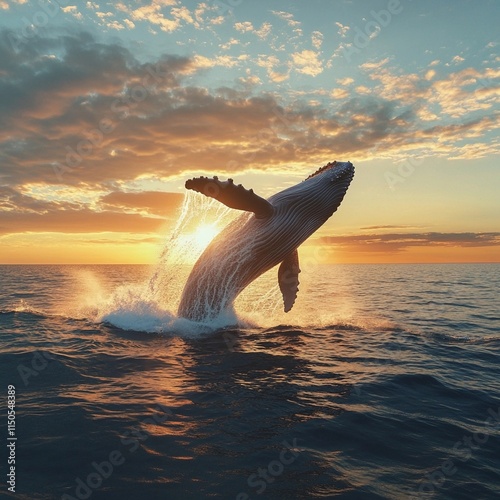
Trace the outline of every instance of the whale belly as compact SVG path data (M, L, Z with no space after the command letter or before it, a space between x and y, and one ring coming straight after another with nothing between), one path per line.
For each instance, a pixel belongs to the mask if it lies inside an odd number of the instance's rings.
M266 225L254 219L249 220L246 213L242 221L237 219L237 228L233 227L226 228L209 246L199 258L189 276L183 291L178 311L179 316L198 321L215 317L222 311L232 306L233 302L243 289L262 274L279 263L283 259L282 252L273 252L273 257L269 259L269 237Z
M248 214L243 214L220 233L201 255L190 274L183 291L178 311L179 316L198 321L215 317L222 311L232 306L233 302L243 289L262 274L280 263L306 239L310 232L306 224L299 224L299 230L288 222L289 215L286 210L278 210L273 217L266 220L260 220Z

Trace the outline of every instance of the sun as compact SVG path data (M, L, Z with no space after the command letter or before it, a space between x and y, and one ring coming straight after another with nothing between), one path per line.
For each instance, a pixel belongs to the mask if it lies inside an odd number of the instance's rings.
M200 224L193 233L194 240L197 246L201 249L205 249L212 240L217 234L220 230L213 224Z

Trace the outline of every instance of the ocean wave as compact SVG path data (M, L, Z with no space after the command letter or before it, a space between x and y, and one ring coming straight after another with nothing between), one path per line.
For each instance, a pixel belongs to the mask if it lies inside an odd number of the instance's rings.
M48 317L49 315L43 311L38 310L34 308L22 308L24 309L17 308L12 309L8 309L0 310L0 315L11 316L17 315L21 317L25 317L27 318L32 317L37 318L44 317Z

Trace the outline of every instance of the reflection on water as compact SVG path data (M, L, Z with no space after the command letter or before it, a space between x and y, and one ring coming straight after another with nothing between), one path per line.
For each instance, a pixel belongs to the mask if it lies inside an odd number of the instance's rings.
M497 312L500 266L340 266L303 270L298 301L290 314L282 314L279 294L275 293L275 271L266 274L237 300L237 311L244 319L243 325L212 331L170 331L161 322L166 310L140 309L135 297L122 292L146 284L154 270L141 266L0 266L2 281L0 319L2 350L0 355L2 381L16 385L18 405L18 499L61 498L65 493L76 498L77 479L83 481L116 450L124 460L90 492L92 499L150 498L155 499L245 498L405 498L407 490L420 498L495 498L500 480L498 450L500 418L487 428L486 419L499 411L499 318ZM96 313L120 286L122 305L114 312L130 331L98 320ZM453 446L478 432L489 437L464 460L464 449ZM451 459L455 470L434 485L431 474ZM155 326L153 334L132 329L146 317Z

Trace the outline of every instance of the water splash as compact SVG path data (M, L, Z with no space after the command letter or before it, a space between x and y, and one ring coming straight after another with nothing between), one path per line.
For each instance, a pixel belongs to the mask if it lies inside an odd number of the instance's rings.
M206 240L199 242L197 228L204 227L210 227L214 229L214 237L238 214L217 201L206 197L192 191L188 191L185 196L176 225L166 240L154 270L148 284L148 289L152 299L176 312L183 288L193 265L210 242Z
M185 335L197 335L239 322L233 311L226 311L209 321L194 322L175 316L182 291L193 265L210 242L209 236L214 236L239 214L214 200L193 192L187 192L175 226L169 234L162 249L157 263L153 268L150 276L144 283L123 285L108 292L91 272L86 271L84 276L79 276L78 282L85 288L81 301L80 313L97 322L107 322L122 329L151 332L173 332Z
M45 315L44 311L41 310L36 308L29 304L26 300L22 299L21 298L17 306L15 306L12 310L13 312L24 313L24 312L39 315Z
M291 322L309 325L357 324L356 311L352 309L342 311L337 303L335 311L315 311L300 301L295 304L293 315L284 313L281 295L277 281L277 272L275 268L265 273L247 287L235 302L236 314L231 308L209 319L196 322L177 317L176 313L185 284L194 264L208 244L208 240L198 237L207 234L198 228L216 228L218 232L234 221L241 213L230 209L216 201L193 192L187 192L175 225L166 238L157 263L152 269L149 277L139 284L125 284L112 289L99 281L91 271L82 271L75 277L79 287L84 289L79 298L79 314L71 314L72 317L85 317L97 322L106 322L122 329L162 333L167 332L177 333L183 336L195 336L232 325L270 327ZM303 280L300 293L304 294L315 293L315 275L321 271L310 268L306 272L311 281ZM219 276L213 282L223 289L230 286L231 276ZM203 302L210 294L200 297L200 306L203 311L210 311L210 305ZM249 251L250 242L243 242L241 251ZM204 272L211 273L207 267Z

